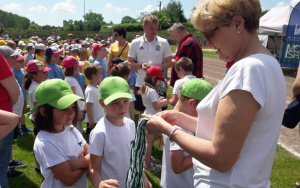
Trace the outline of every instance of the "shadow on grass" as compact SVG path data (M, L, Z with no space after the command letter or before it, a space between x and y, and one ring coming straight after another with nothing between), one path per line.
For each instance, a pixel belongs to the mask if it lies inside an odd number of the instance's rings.
M34 133L29 133L28 135L24 136L17 136L19 137L15 140L14 141L17 145L18 147L24 149L22 150L33 151L33 148L35 137L33 134Z
M18 187L31 188L37 188L41 186L36 183L38 182L34 182L25 175L21 177L11 178L8 179L9 183L9 187L13 187L18 188Z

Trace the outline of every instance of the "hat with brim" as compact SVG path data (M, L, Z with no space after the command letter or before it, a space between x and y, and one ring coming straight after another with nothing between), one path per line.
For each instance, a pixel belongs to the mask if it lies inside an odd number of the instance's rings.
M213 88L211 84L204 80L199 78L196 78L189 80L183 84L180 90L180 94L187 97L201 101L203 99L207 96L207 95Z
M31 60L27 63L26 67L26 71L29 72L48 72L52 69L48 67L43 66L45 65L40 61L35 59L36 60Z
M11 56L19 56L19 51L17 50L13 50L11 47L3 45L4 46L0 46L0 53L5 57L3 58L7 58Z
M107 105L113 101L120 98L126 98L131 99L132 97L129 86L125 79L122 78L117 76L111 76L109 77L104 79L101 83L99 89L99 99L103 100L104 104Z
M37 110L37 108L43 105L48 104L55 108L60 109L60 110L65 109L72 105L72 104L78 100L83 100L83 98L79 97L80 96L74 94L69 84L66 82L60 79L51 79L43 82L38 86L37 87L35 91L35 96L37 103L37 104L27 115L32 113Z

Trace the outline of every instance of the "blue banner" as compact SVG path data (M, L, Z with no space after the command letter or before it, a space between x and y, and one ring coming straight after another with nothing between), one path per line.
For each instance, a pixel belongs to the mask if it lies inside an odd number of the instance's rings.
M287 28L286 36L283 50L281 62L281 66L284 67L298 68L300 59L300 3L298 3L294 8L290 16L289 24Z

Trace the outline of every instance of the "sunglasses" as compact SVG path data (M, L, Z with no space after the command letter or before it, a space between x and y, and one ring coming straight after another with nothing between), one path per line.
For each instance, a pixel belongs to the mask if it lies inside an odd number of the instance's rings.
M206 31L203 31L203 32L205 38L208 42L212 42L212 38L215 32L215 31L219 29L217 25L214 29Z

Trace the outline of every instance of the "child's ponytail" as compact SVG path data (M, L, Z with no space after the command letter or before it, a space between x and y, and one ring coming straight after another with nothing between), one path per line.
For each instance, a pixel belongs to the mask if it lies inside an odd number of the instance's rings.
M33 79L33 75L37 74L39 72L29 72L25 75L23 85L22 87L26 90L28 90L31 84Z

